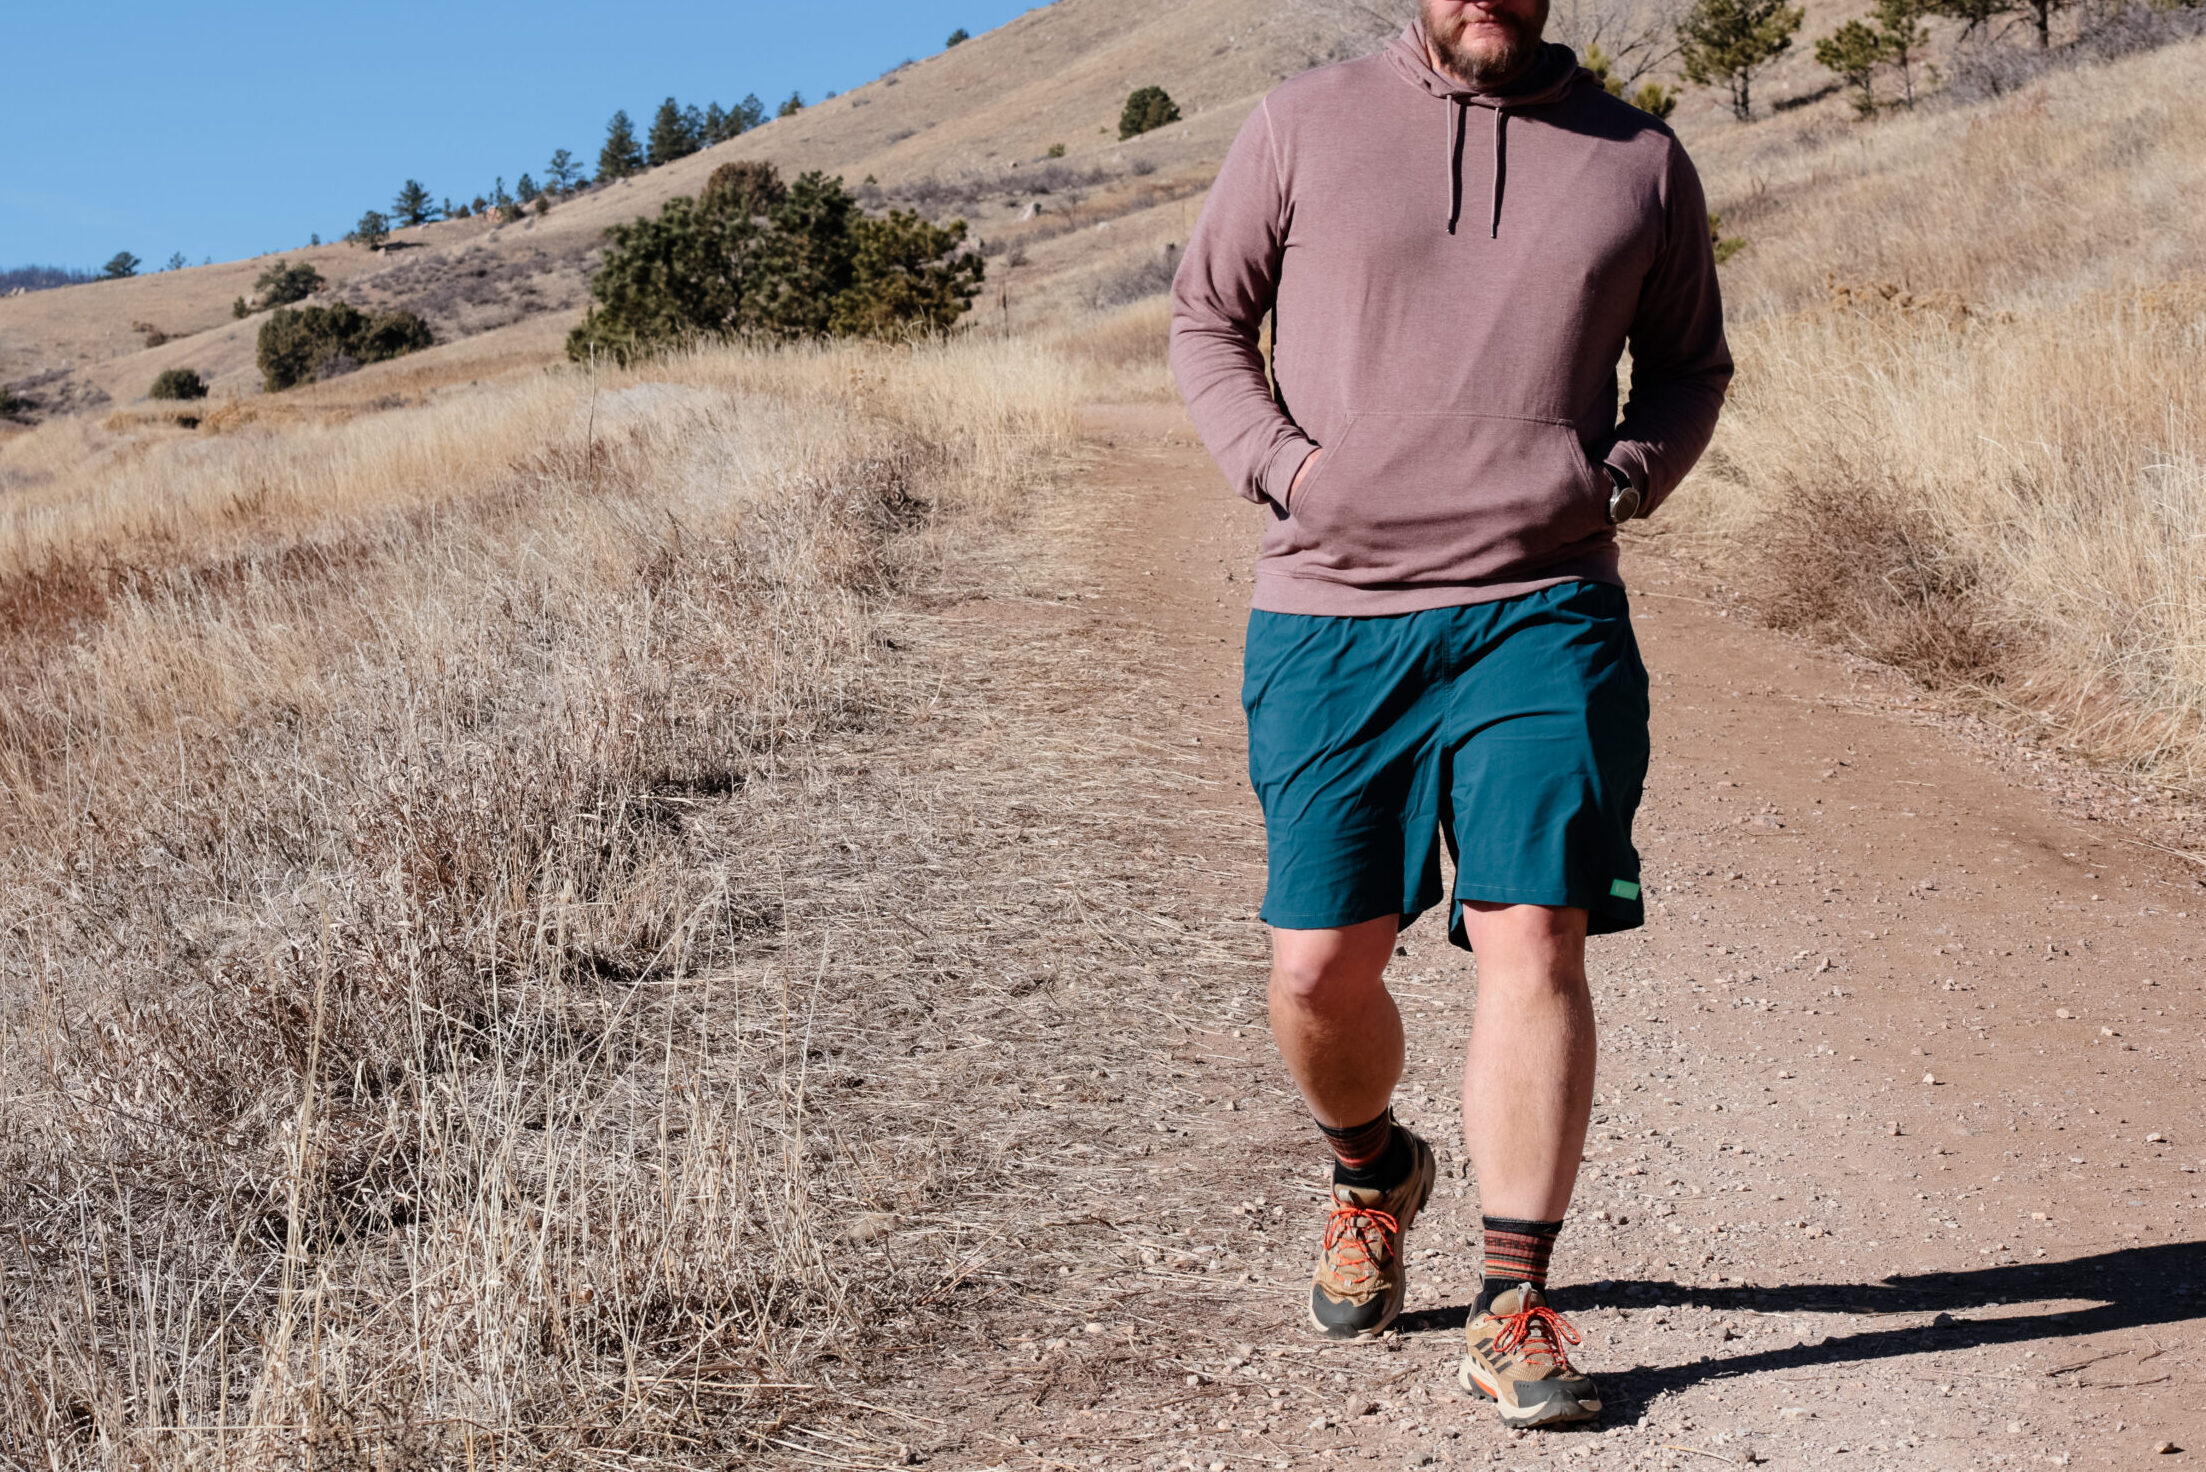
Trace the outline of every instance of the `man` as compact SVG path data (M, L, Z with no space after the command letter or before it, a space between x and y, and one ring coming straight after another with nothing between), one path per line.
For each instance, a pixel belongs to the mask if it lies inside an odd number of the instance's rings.
M1378 55L1307 73L1274 90L1241 130L1207 203L1174 286L1173 364L1194 421L1230 481L1270 513L1256 572L1244 687L1252 778L1267 820L1274 1037L1334 1154L1334 1184L1309 1311L1328 1337L1368 1339L1385 1332L1404 1303L1404 1238L1435 1181L1433 1152L1388 1112L1404 1061L1403 1023L1382 979L1399 930L1441 900L1439 839L1455 861L1450 938L1479 957L1479 990L1464 1080L1464 1129L1485 1212L1485 1268L1459 1379L1520 1427L1597 1418L1600 1398L1566 1353L1579 1336L1545 1304L1547 1263L1572 1193L1592 1097L1596 1038L1584 963L1585 937L1641 924L1640 868L1630 834L1648 760L1647 689L1618 572L1615 523L1657 508L1707 446L1731 374L1702 190L1682 147L1661 122L1609 96L1566 48L1542 42L1547 0L1422 0L1419 18ZM1631 394L1618 421L1617 368L1627 344L1633 359ZM1265 315L1275 314L1271 378L1258 344Z

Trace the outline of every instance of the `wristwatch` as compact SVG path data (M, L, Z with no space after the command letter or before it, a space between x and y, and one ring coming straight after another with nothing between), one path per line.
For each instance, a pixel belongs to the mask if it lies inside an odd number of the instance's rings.
M1642 503L1641 493L1634 485L1628 473L1611 463L1604 462L1603 467L1614 481L1614 490L1609 503L1609 519L1612 525L1618 525L1637 516Z

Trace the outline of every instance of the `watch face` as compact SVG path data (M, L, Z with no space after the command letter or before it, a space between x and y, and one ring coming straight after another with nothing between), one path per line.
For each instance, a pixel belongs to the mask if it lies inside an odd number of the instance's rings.
M1641 495L1635 488L1627 486L1618 489L1611 498L1610 509L1611 521L1618 523L1632 519L1638 512L1641 502Z

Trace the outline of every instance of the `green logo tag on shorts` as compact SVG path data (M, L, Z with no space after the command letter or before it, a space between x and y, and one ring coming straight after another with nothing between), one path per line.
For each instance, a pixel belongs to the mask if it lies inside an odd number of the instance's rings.
M1611 888L1612 896L1626 900L1638 900L1641 895L1641 885L1635 882L1620 879L1613 881Z

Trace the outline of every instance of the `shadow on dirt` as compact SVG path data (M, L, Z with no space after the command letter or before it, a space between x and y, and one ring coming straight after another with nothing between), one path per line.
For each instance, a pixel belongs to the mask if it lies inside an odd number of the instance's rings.
M1910 1355L2080 1337L2206 1318L2206 1241L2127 1248L2059 1263L2017 1264L1969 1271L1893 1277L1865 1284L1693 1287L1665 1281L1623 1280L1557 1287L1553 1304L1566 1315L1608 1306L1636 1310L1682 1306L1759 1313L1811 1313L1924 1320L1826 1337L1823 1341L1661 1366L1604 1369L1599 1376L1609 1426L1638 1421L1655 1398L1710 1380L1856 1364ZM1469 1313L1465 1305L1404 1314L1398 1324L1403 1334L1460 1330ZM1960 1317L1969 1310L2025 1307L2060 1300L2092 1300L2093 1306L2038 1313L2004 1313L1996 1317ZM2097 1388L2118 1388L2165 1379L2146 1363L2115 1384L2091 1382ZM2082 1368L2056 1360L2046 1377Z

